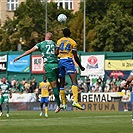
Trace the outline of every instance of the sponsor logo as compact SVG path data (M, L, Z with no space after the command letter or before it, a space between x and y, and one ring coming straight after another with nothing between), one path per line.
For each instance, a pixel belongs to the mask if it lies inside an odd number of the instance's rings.
M83 108L84 106L85 111L118 111L119 103L117 102L104 102L106 103L102 102L88 102L84 103L82 102L80 103ZM78 109L74 108L72 109L75 111Z
M93 69L98 68L98 59L94 56L90 56L92 57L88 58L87 62L88 61L86 68L89 69Z
M110 73L110 77L116 77L116 78L120 76L123 77L124 77L124 76L123 72L119 71L113 71Z
M81 94L81 102L110 102L111 101L111 97L110 94L103 93L99 94L101 93L91 93L93 94L89 93L91 94L85 93L83 94Z

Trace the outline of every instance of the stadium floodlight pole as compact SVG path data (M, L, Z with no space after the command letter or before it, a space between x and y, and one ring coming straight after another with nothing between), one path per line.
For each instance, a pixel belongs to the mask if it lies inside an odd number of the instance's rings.
M47 32L47 26L48 20L47 16L49 15L47 15L48 13L47 9L48 11L47 6L47 0L46 1L46 5L45 9L46 7L45 14L45 35Z
M86 51L86 0L84 0L84 40L83 49L85 53Z

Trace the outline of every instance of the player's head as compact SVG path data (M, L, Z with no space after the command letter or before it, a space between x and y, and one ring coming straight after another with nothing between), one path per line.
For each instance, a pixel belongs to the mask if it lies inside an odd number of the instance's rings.
M43 77L43 81L46 82L47 78L45 74Z
M51 32L47 32L49 33L46 33L45 38L45 40L52 40L52 38L53 34Z
M6 78L4 76L2 79L3 84L4 83L6 82Z
M66 28L63 30L64 37L68 37L72 34L71 33L70 29Z

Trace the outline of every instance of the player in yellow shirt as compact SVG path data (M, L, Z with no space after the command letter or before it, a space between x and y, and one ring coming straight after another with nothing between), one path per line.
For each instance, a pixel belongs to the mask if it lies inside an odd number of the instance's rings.
M72 106L82 110L84 109L78 102L78 94L77 75L75 66L72 58L74 57L74 58L76 62L79 66L82 71L86 70L85 69L81 64L79 59L77 55L77 43L71 38L70 37L71 32L70 31L68 28L65 28L63 31L64 37L63 37L57 41L58 48L57 46L56 50L56 54L59 54L60 59L59 62L59 69L60 85L60 93L64 109L65 107L66 109L65 103L66 105L65 100L66 102L65 97L64 87L65 83L65 74L68 74L72 82L72 92L74 97L74 101L72 105Z
M48 105L49 99L48 101L49 95L49 91L51 88L50 84L48 81L47 83L46 76L43 76L43 81L39 84L39 88L41 91L41 98L40 103L41 111L40 116L42 116L44 112L43 105L45 102L45 117L48 117Z

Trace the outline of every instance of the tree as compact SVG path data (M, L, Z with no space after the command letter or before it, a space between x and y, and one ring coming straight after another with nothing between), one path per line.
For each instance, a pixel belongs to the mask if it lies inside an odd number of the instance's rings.
M122 13L121 9L118 5L114 4L112 4L107 12L107 13L101 21L97 20L97 21L96 25L94 29L95 29L96 35L95 39L92 41L91 41L90 45L93 49L95 51L119 51L117 52L126 51L132 51L133 49L133 17L126 14Z
M57 41L61 36L62 38L62 32L63 28L68 27L69 27L68 23L70 22L74 15L73 16L72 10L64 9L61 7L59 9L57 8L57 4L53 2L50 2L48 5L48 30L52 32L54 35L54 40ZM67 21L65 23L61 23L57 21L57 18L59 14L63 14L62 13L66 15L67 17Z
M6 23L5 21L5 25L1 27L2 32L1 37L1 43L0 41L1 49L0 50L2 51L6 51L11 50L17 47L15 45L17 44L11 42L15 42L12 40L16 40L10 36L15 33L16 29L15 27L16 27L15 21L11 20L8 16Z
M83 39L84 33L83 23L84 25L83 13L81 11L77 11L79 12L76 12L73 19L71 19L71 20L68 25L69 25L70 28L72 33L71 37L74 38L78 45L78 50L83 50L83 41L84 37ZM90 19L86 18L86 31L90 30L89 29L89 20ZM88 40L88 38L85 39Z
M45 33L45 27L46 22L45 17L46 6L46 1L42 2L39 1L41 0L26 0L26 3L22 2L19 6L14 13L14 18L11 20L12 19L8 18L3 28L5 32L4 31L5 34L2 38L1 45L2 45L4 49L2 50L6 51L10 48L5 46L9 45L11 50L17 50L17 46L20 42L23 46L22 47L24 51L32 47L37 43L43 40ZM57 9L57 4L52 2L48 3L47 2L48 6L47 10L48 14L48 31L52 32L54 35L54 40L56 40L62 35L60 34L59 34L63 27L67 26L67 23L69 22L69 18L66 23L62 24L57 21L57 17L60 13L64 13L65 14L70 18L73 16L72 13L72 11L68 10L64 10L63 8Z
M131 15L133 10L133 1L131 0L116 0L118 1L114 0L86 0L86 14L88 18L89 16L90 22L90 23L94 24L92 25L94 28L95 24L95 21L98 20L102 20L105 15L111 4L116 4L120 6L123 13L125 13ZM83 0L80 4L80 9L83 13L84 7L84 2Z

